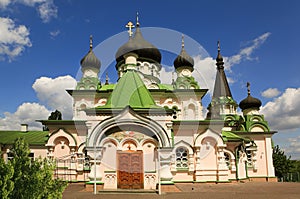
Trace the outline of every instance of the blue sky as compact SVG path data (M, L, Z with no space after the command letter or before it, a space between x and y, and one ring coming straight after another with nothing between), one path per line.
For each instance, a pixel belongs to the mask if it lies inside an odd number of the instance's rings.
M260 99L263 103L262 111L273 129L280 131L274 137L275 144L279 144L293 158L300 158L300 83L298 63L300 40L299 14L300 2L295 0L287 1L195 1L160 1L156 0L146 1L125 1L69 0L63 1L53 0L0 0L0 81L2 94L0 100L0 129L19 129L19 123L28 123L32 126L38 125L32 122L37 119L45 119L49 113L57 108L65 112L65 117L72 117L67 113L71 108L64 103L72 103L63 89L73 87L80 68L80 60L87 53L89 46L89 35L93 35L94 46L100 45L120 33L126 31L125 26L128 21L135 21L135 15L138 10L141 27L155 27L178 32L186 35L186 47L189 53L193 55L199 65L199 72L207 74L207 87L212 87L209 77L213 76L215 70L213 60L216 55L216 45L217 39L221 41L222 54L226 61L226 73L231 82L231 89L235 100L239 102L246 97L246 90L245 85L247 81L251 82L251 95ZM208 53L205 58L200 59L192 48L200 44ZM161 35L150 35L145 28L143 33L146 39L153 42ZM109 69L111 81L115 80L114 65L101 67ZM172 65L172 59L166 53L163 65ZM100 57L114 49L106 50L99 47ZM204 99L205 108L210 99L209 93ZM174 49L174 53L180 51L180 38L178 38L178 49ZM189 46L190 41L198 42ZM115 46L121 46L126 40Z

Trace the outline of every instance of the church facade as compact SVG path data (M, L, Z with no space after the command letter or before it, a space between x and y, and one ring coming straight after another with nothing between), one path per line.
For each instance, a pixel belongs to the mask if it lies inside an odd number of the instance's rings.
M73 120L62 120L51 117L47 120L39 121L46 127L46 131L36 132L27 131L25 126L22 132L0 132L1 149L4 158L9 158L9 139L4 137L9 133L14 134L24 134L24 137L35 134L34 141L29 141L34 157L42 156L54 159L57 165L55 176L69 181L84 181L88 183L97 183L103 189L157 189L157 185L173 185L177 183L216 182L229 182L242 180L261 181L276 181L272 159L272 135L277 132L270 130L267 122L259 111L261 104L260 100L251 96L250 88L248 84L248 96L238 104L233 98L224 70L224 64L219 46L216 61L216 68L217 72L213 94L206 117L202 117L202 99L208 90L200 87L192 75L194 68L194 60L186 51L182 40L181 52L174 61L174 67L177 77L170 85L162 84L160 80L161 60L161 52L143 37L138 21L134 34L130 34L128 41L117 50L116 57L116 68L119 78L117 82L113 84L107 81L101 84L98 75L101 69L101 63L94 53L91 38L89 51L81 61L82 76L75 89L66 91L73 97ZM237 113L238 106L242 109L242 114Z

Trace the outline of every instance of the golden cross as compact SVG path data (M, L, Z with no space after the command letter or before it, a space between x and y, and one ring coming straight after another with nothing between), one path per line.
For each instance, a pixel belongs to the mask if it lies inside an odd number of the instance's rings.
M128 28L129 37L131 37L133 33L132 30L135 26L134 25L130 20L126 26L126 28Z

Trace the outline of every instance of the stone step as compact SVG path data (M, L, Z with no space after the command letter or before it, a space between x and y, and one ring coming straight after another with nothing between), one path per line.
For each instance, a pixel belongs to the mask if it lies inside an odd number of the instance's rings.
M122 194L126 194L126 193L130 194L134 193L135 194L142 193L140 194L149 193L157 193L157 190L149 189L150 190L144 189L104 189L97 192L101 194L105 193L109 193L118 194L118 193Z

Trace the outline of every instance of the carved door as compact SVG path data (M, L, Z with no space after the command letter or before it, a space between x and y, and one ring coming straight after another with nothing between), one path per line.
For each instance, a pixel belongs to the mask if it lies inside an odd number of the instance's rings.
M119 151L118 154L118 188L123 189L143 189L143 155L142 151Z

